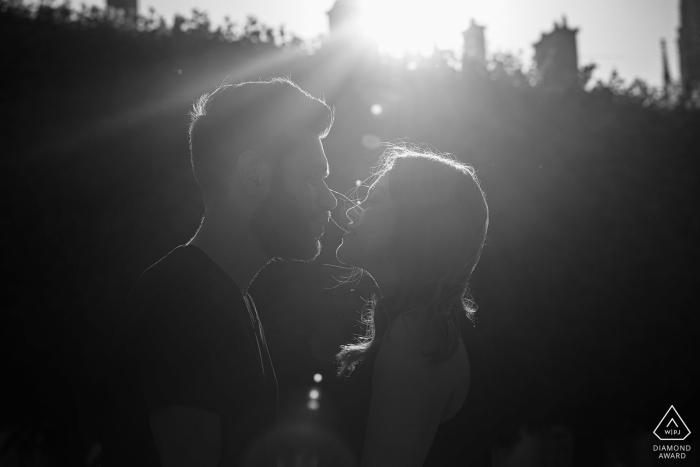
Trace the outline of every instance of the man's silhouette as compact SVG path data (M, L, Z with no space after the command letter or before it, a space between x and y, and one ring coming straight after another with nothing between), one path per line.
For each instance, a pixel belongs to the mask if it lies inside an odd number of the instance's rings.
M336 201L325 182L328 166L321 142L333 123L332 109L285 78L223 86L199 99L191 112L190 143L193 171L205 198L206 214L194 238L187 245L176 248L140 276L117 323L112 384L114 391L103 456L105 466L124 465L205 466L274 465L277 386L262 327L247 288L259 270L274 256L311 261L320 251L319 241Z

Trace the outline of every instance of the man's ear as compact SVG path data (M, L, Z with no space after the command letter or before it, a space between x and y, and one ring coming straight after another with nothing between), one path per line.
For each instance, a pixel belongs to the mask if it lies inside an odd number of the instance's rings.
M245 191L252 197L257 198L266 196L270 188L271 182L271 169L270 164L254 151L245 151L240 156L238 160L237 173L241 184Z

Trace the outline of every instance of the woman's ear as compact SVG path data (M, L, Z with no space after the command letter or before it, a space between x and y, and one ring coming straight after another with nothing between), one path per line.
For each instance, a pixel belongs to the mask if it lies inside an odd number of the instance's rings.
M238 161L237 172L239 180L244 190L253 198L262 198L266 197L271 185L271 168L270 164L254 151L246 151L240 155Z

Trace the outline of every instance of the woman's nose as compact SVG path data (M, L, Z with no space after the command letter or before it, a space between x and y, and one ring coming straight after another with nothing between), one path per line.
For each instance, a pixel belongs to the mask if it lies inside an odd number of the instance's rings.
M359 205L355 205L346 211L346 215L353 225L354 225L358 224L362 216L363 211L361 207Z
M318 203L323 209L327 211L331 211L337 207L337 199L333 193L328 187L325 181L323 181L323 186L318 199Z

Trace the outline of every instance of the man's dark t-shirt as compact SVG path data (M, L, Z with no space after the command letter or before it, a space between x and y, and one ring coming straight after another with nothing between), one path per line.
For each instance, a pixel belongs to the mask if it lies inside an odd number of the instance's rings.
M160 464L149 421L149 414L168 406L188 406L219 414L221 423L222 449L233 453L237 465L274 465L276 429L277 385L261 325L251 297L243 294L231 278L201 250L193 246L180 246L143 273L128 298L124 309L116 325L110 382L112 397L107 411L103 458L105 466L155 466Z

